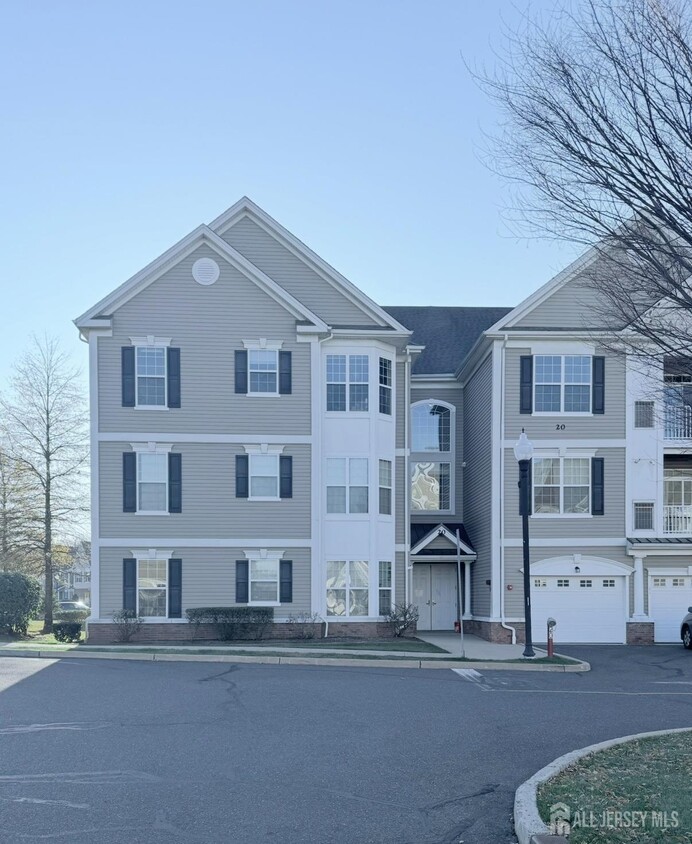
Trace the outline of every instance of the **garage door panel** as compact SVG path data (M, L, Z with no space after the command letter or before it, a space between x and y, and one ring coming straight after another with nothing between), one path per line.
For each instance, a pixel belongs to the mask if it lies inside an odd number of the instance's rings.
M676 643L680 642L680 624L689 606L692 606L692 577L682 574L678 576L664 576L651 575L649 579L649 616L654 623L654 638L656 642L666 643L667 642Z
M625 588L626 580L623 576L609 577L537 578L532 585L532 628L534 641L545 642L547 619L552 616L557 622L555 633L555 642L598 643L623 643L625 639Z

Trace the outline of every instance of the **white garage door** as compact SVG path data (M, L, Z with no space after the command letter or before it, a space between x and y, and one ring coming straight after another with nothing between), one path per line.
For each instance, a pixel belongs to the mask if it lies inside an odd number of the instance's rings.
M556 620L555 643L624 643L626 635L625 622L626 577L620 575L614 576L598 576L532 577L532 629L534 642L545 642L547 618L551 617Z
M692 577L682 574L678 576L660 576L650 575L649 580L649 616L654 622L654 637L656 642L680 642L680 624L689 606L692 606Z

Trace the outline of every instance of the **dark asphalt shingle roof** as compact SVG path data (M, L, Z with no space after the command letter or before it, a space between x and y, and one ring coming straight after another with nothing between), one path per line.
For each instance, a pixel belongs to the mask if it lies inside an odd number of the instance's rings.
M413 333L410 343L427 347L414 363L413 374L439 374L454 373L467 355L483 332L512 310L512 308L492 307L446 307L424 306L388 306L383 309Z

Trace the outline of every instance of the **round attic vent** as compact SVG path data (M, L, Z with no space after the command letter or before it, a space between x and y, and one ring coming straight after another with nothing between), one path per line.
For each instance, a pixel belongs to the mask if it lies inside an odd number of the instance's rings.
M220 268L216 261L210 258L200 258L193 263L192 270L192 275L195 281L202 285L210 285L218 280L220 273Z

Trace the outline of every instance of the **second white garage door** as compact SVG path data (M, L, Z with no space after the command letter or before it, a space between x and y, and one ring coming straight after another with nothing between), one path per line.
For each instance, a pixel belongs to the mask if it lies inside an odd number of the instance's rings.
M680 630L681 622L689 606L692 606L692 577L682 573L677 576L666 576L650 575L649 580L649 615L654 624L654 638L656 642L680 642Z
M621 575L611 576L596 576L532 577L532 629L534 642L545 642L547 618L552 617L557 621L555 632L555 643L624 643L626 636L625 618L626 578Z

